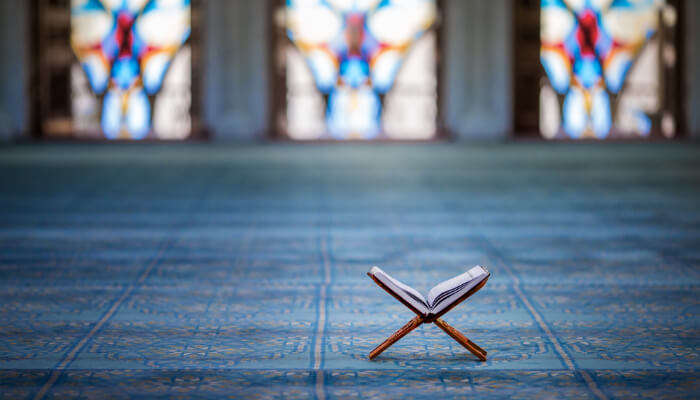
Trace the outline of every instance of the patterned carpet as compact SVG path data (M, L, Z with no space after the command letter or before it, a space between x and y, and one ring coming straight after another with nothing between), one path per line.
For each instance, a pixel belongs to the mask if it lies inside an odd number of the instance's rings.
M335 398L690 398L700 396L700 149L697 144L523 144L359 146L47 145L0 147L0 398L128 397ZM489 361L481 363L431 323L418 328L371 363L368 352L412 317L412 313L373 284L364 273L374 264L423 291L477 263L488 266L493 276L485 288L444 318L489 352Z

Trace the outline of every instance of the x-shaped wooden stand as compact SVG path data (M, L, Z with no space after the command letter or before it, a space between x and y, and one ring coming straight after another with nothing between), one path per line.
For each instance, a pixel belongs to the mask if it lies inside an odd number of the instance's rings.
M370 273L367 274L383 289L411 310L418 315L394 333L382 343L369 353L369 360L373 359L396 342L423 323L434 323L451 337L482 361L486 361L487 357L487 352L483 349L471 341L460 332L445 322L441 317L457 305L481 289L486 283L490 276L490 274L478 284L450 305L436 315L425 316L413 306L396 294Z

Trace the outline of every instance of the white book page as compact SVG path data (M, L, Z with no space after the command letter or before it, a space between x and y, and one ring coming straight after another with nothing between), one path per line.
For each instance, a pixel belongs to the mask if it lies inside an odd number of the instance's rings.
M445 297L451 297L455 294L463 294L481 281L479 278L485 277L488 273L482 266L475 266L466 272L458 276L445 281L437 285L431 289L428 295L428 303L432 308L437 299L442 305ZM464 287L457 290L461 285L471 281L475 281L474 285L470 285L465 291ZM455 293L450 293L451 290Z
M416 290L392 277L376 266L370 270L370 274L374 276L398 295L405 300L423 314L427 314L429 310L428 305L423 295L422 295Z

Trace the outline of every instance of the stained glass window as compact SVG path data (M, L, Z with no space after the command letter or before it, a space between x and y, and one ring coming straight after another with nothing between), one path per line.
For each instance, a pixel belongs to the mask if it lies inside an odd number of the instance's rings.
M287 0L278 16L279 26L283 27L283 43L279 48L282 73L285 82L286 98L277 116L280 129L290 138L301 140L326 139L429 139L435 136L437 129L437 42L435 28L438 10L436 0Z
M49 30L39 45L40 51L54 51L59 57L53 61L50 57L42 58L42 67L54 72L45 77L44 92L51 99L42 110L43 129L47 135L115 139L185 139L191 133L191 50L188 40L191 30L191 0L70 0L67 35L51 33L52 27L64 27L62 6L42 5L39 11L45 15L41 28ZM59 83L64 80L68 82L63 88Z
M672 92L674 69L677 63L674 42L674 30L678 17L676 10L669 2L661 0L541 0L541 60L547 79L540 92L540 131L545 138L584 138L647 137L653 134L671 137L676 134L676 117Z

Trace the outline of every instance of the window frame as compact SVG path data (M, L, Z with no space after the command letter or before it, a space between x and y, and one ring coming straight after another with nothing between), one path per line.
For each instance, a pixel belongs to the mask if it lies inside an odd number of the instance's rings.
M444 58L444 43L446 0L436 0L437 10L437 15L435 23L431 30L435 33L436 69L436 104L437 108L436 119L436 131L433 137L426 139L398 139L383 137L372 139L348 139L342 140L324 137L318 139L304 140L293 139L285 130L279 116L286 112L286 99L287 91L285 67L279 56L285 46L291 43L284 28L278 23L277 19L285 4L286 0L268 0L267 32L270 39L267 46L269 83L268 88L268 131L267 138L276 141L300 143L379 143L386 142L411 143L432 142L448 140L453 136L447 128L444 117L444 78L446 64Z
M600 142L668 141L682 139L688 136L687 127L684 79L685 75L685 22L684 13L685 0L665 0L675 8L678 16L673 41L676 53L676 63L670 80L667 84L665 96L670 98L676 128L673 138L664 137L659 131L652 131L648 137L635 136L625 137L614 136L602 139L587 138L577 139L568 137L549 139L543 137L539 127L540 92L543 79L548 79L539 58L541 45L540 38L541 23L540 18L541 0L515 0L513 14L512 46L511 50L514 62L512 68L513 117L514 137L518 139L533 139L546 141L583 142L587 141ZM527 82L537 84L537 90L528 89ZM536 14L536 22L532 22L533 16L527 14ZM535 69L527 69L533 65L536 64ZM534 111L535 117L528 115ZM537 52L533 51L536 44ZM536 25L536 31L531 31Z
M94 137L77 136L75 130L65 130L68 134L64 136L49 133L44 122L53 117L51 107L48 103L53 98L50 87L52 80L50 76L52 69L47 65L46 56L47 49L52 48L64 58L64 64L56 66L56 70L69 67L78 60L70 47L70 0L34 0L29 2L28 14L30 31L30 42L29 57L31 73L28 97L30 101L30 122L31 136L35 139L54 141L100 142L185 142L205 139L209 136L202 122L203 84L203 52L204 46L201 21L204 15L204 0L191 0L191 31L186 43L190 46L191 56L191 98L190 107L191 129L188 137L180 140L174 139L163 139L149 136L143 139L111 139L98 135L99 131L94 132ZM71 118L70 112L56 117L66 120ZM51 24L59 32L56 37L52 37ZM68 90L67 107L70 107L70 87Z

